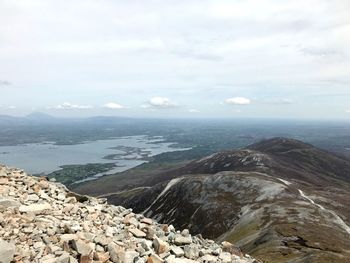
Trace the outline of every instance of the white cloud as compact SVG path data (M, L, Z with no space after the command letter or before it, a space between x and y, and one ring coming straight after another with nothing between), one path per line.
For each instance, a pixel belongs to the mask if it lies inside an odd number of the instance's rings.
M347 112L345 113L350 113L350 109L349 109L345 111Z
M251 100L247 98L243 97L232 97L234 98L229 98L225 100L226 104L239 105L247 105L251 104Z
M193 113L199 113L200 111L196 109L189 109L188 112Z
M7 107L9 109L17 109L17 107L12 105Z
M301 117L313 105L323 105L311 113L323 117L323 109L336 117L335 99L327 99L326 104L318 98L304 94L333 91L339 93L348 92L350 80L350 26L349 22L350 6L348 0L297 0L293 1L261 0L232 1L226 0L203 0L199 9L197 0L175 1L170 8L168 1L112 1L84 0L68 1L38 0L0 1L0 62L0 78L1 102L16 106L21 101L20 109L27 110L33 106L39 108L43 105L57 105L65 97L56 97L51 94L71 94L70 100L80 105L59 105L59 109L91 108L83 105L97 105L95 111L76 110L77 115L100 114L104 104L115 98L119 98L123 105L136 105L137 101L144 102L143 108L156 111L160 114L186 115L190 107L201 105L202 112L196 115L209 115L204 109L212 105L212 112L217 111L228 116L238 107L227 110L227 104L236 105L255 104L253 108L245 114L252 116L271 113L279 116L291 112ZM166 99L147 100L157 94L173 99L188 106L173 113L159 109L173 107L174 103ZM250 103L228 99L238 94L252 99ZM145 111L138 107L126 114L143 115ZM342 96L336 104L345 106L350 96ZM297 99L295 104L271 98L290 98ZM286 104L281 111L275 111L275 105ZM220 100L225 107L217 105ZM346 108L341 110L345 116ZM260 107L266 109L263 114ZM27 100L30 95L34 100ZM68 109L64 114L69 115Z
M110 103L107 103L102 106L103 108L112 109L124 109L125 107L117 103L112 102L108 102Z
M90 105L83 105L73 104L69 102L65 102L61 104L54 107L54 109L65 110L83 109L91 109L94 107Z
M171 102L169 98L163 97L152 97L148 102L149 106L156 108L168 108L178 106L175 103Z

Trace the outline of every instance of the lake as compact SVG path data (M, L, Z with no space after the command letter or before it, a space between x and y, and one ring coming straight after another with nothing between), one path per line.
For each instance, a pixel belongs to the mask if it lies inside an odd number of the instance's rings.
M124 171L146 162L147 157L149 157L166 152L178 151L188 149L183 149L171 147L174 143L165 142L161 137L155 137L151 138L141 135L139 136L133 136L123 137L105 140L89 141L81 144L71 145L56 145L51 142L36 144L30 144L11 146L0 146L0 163L20 168L31 174L38 174L43 173L47 174L60 169L60 166L65 165L95 163L114 163L118 166L104 174Z

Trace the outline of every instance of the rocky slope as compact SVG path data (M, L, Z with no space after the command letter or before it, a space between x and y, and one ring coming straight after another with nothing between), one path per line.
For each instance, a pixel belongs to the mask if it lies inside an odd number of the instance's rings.
M69 191L62 185L58 183L50 182L45 178L32 177L17 169L0 166L0 263L20 262L27 263L31 262L50 263L73 263L77 262L86 263L122 262L129 263L135 262L139 263L144 262L152 263L165 262L173 263L200 262L223 262L252 263L256 261L248 256L243 256L239 249L230 243L224 242L219 245L211 240L203 239L200 235L192 236L186 228L181 232L175 230L172 225L160 224L139 214L132 213L131 209L126 209L120 206L107 205L106 200L78 195Z
M133 187L122 185L115 180L115 187L130 189L106 195L111 202L131 207L136 211L164 223L172 224L180 228L189 228L192 233L200 233L205 237L221 241L226 240L237 243L243 251L266 262L318 262L350 262L350 207L346 204L350 204L350 161L299 141L282 138L274 138L250 146L245 149L221 152L164 172L155 173ZM89 183L79 189L88 189ZM90 182L91 186L99 182Z

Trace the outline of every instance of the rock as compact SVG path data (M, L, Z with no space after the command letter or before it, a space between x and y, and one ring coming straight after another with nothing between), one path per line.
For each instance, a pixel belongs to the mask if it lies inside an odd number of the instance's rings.
M206 254L208 255L202 256L199 260L201 261L199 262L209 263L213 263L217 262L217 257L216 257L212 255Z
M57 263L70 263L70 257L69 253L65 252L63 252L61 256L56 259L57 261Z
M15 207L19 207L20 205L20 203L19 202L14 200L15 199L4 198L0 197L0 210L2 206L4 208Z
M139 257L139 253L135 251L126 251L124 255L123 263L134 263L135 259Z
M22 205L19 207L19 211L23 213L27 213L30 212L39 214L40 213L46 210L51 210L52 208L50 204L48 203L44 203L40 204L36 204L26 205Z
M35 194L30 194L29 196L28 194L27 200L30 201L34 201L35 202L39 200L39 197Z
M153 224L153 220L149 218L143 218L142 220L141 218L141 223L146 223L144 224L152 225Z
M198 261L191 260L186 258L176 258L175 256L171 256L167 258L166 257L166 262L169 263L197 263Z
M189 235L189 230L188 229L184 229L181 233L182 236L185 237L189 237L190 233Z
M153 254L149 256L147 260L147 263L162 263L165 261L157 255L155 254Z
M14 244L10 243L9 243L5 241L0 238L0 263L9 263L13 260L16 248Z
M113 237L114 231L115 230L111 227L107 227L105 233L106 236L109 237Z
M181 235L177 235L176 234L175 239L174 241L176 245L182 245L191 244L192 242L192 238L191 236L185 237Z
M155 230L153 228L149 227L148 227L145 229L146 233L146 238L152 240L153 240L155 236Z
M129 228L128 231L134 235L136 237L141 238L146 237L146 233L145 233L142 231L136 228Z
M230 253L228 252L223 252L219 254L219 259L223 262L231 262L231 258L232 258Z
M177 257L180 257L184 256L184 251L181 247L175 246L171 246L170 249L173 254Z
M193 244L189 245L184 246L184 254L186 258L193 259L197 259L199 256L199 250L197 246Z
M59 237L62 242L66 241L77 240L78 238L79 237L75 234L64 234Z
M232 254L242 257L243 255L240 249L232 244L232 243L225 241L221 243L222 245L222 251L225 252L230 252L228 253Z
M169 244L166 242L162 240L157 237L153 240L153 244L155 251L158 255L164 253L168 252L170 248L169 249Z
M79 239L77 240L72 240L72 246L79 254L83 256L90 255L91 253L94 249L95 245L92 243Z
M79 261L79 263L93 263L93 255L92 253L88 255L84 255L80 256Z
M107 253L98 252L94 252L94 256L93 259L97 261L99 261L103 263L107 262L110 258L108 251Z
M114 243L110 243L109 245L108 243L108 251L110 256L110 260L115 263L123 262L121 261L124 259L125 251L122 247Z

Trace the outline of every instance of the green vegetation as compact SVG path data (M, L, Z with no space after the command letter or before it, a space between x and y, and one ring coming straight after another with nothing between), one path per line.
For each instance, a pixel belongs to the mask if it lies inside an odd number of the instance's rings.
M49 176L47 177L54 178L58 181L68 186L72 185L74 182L88 178L93 176L97 174L106 172L116 167L114 163L89 163L91 164L79 165L65 165L61 166L62 169L53 172L47 175Z

